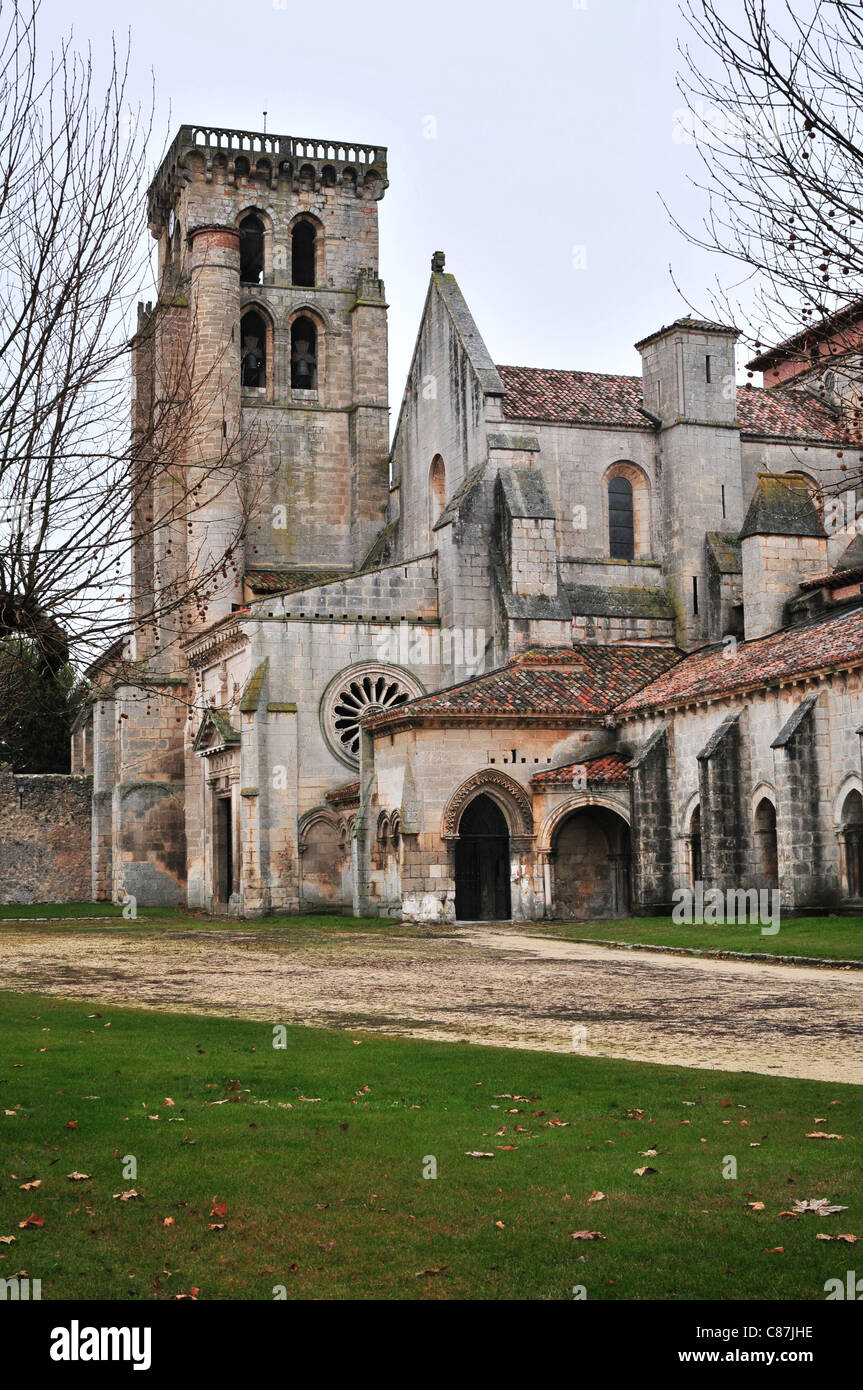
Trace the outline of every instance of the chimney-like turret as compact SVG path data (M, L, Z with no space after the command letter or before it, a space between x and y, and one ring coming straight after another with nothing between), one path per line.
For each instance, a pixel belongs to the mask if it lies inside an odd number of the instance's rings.
M814 571L824 571L827 561L827 537L805 479L798 475L759 473L757 484L741 533L744 617L744 630L747 641L781 628L786 602L798 593L801 580Z

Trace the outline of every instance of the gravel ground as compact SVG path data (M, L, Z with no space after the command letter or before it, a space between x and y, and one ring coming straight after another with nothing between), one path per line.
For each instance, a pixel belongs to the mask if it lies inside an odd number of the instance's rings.
M347 934L300 942L229 932L52 933L21 928L0 933L0 985L109 1004L265 1019L269 1022L376 1030L393 1034L565 1052L573 1051L573 1026L586 1029L585 1054L661 1063L863 1083L863 972L644 954L531 936L509 928L470 926L446 936L411 937Z

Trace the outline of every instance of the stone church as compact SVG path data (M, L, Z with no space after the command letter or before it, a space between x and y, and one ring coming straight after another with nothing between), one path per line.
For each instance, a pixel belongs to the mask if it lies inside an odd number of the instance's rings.
M429 286L391 445L387 384L387 305L378 263L378 209L388 184L384 148L186 125L181 129L149 189L149 223L159 251L159 306L141 306L133 360L136 420L155 406L166 360L179 343L196 342L195 370L219 381L219 406L188 421L188 469L219 456L223 440L258 431L265 459L234 487L210 488L167 536L141 532L135 562L136 595L166 585L178 556L213 555L249 513L206 608L176 632L142 623L134 595L130 634L96 665L94 695L73 734L73 771L92 774L92 896L248 915L334 909L423 920L582 918L666 910L678 886L779 887L783 911L863 903L863 598L863 554L851 481L849 515L827 515L821 487L860 467L849 424L806 338L752 365L769 384L736 386L734 328L686 317L645 334L640 377L495 364L442 252L433 253Z

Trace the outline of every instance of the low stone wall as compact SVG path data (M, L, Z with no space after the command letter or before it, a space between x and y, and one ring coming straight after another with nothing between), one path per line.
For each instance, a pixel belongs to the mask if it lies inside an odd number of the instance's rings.
M92 778L88 776L13 774L8 767L0 767L0 904L89 901L91 894L91 812Z

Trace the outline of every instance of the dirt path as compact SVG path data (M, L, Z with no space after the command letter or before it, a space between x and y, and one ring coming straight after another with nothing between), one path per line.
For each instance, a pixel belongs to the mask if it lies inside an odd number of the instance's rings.
M373 1029L395 1034L571 1052L573 1025L585 1027L587 1055L863 1083L863 973L635 953L491 928L468 927L451 936L422 938L346 934L304 943L229 933L154 933L150 935L51 934L24 929L0 934L0 985L110 1003L140 1005L158 1009L263 1018L269 1021Z

